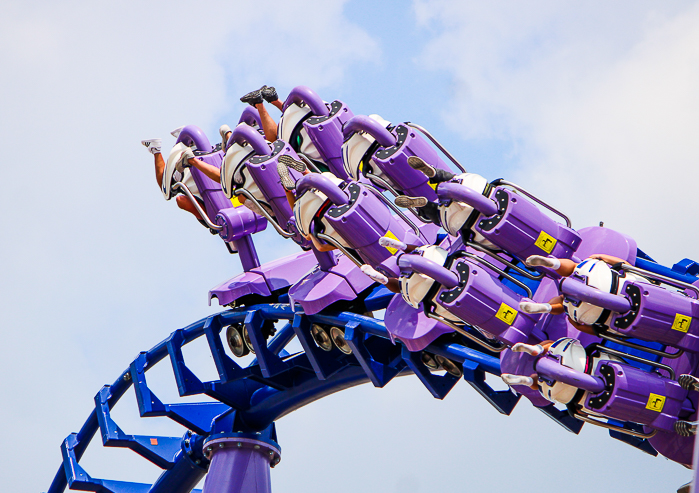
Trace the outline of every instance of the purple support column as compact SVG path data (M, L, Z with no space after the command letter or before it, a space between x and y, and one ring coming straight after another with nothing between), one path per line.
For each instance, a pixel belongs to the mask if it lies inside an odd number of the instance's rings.
M280 460L280 448L276 441L250 438L250 434L227 433L225 436L215 435L204 443L204 451L211 462L202 493L271 493L270 467L276 466Z

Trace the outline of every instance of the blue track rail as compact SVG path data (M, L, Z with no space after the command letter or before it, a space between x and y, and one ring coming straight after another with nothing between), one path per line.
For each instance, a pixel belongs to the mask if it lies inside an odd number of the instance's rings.
M461 378L448 374L431 373L421 361L421 353L411 353L397 341L392 342L382 321L349 312L320 313L310 316L292 309L288 303L254 306L221 312L174 331L163 341L147 351L141 352L111 385L106 385L95 395L95 406L79 432L70 434L61 445L63 461L47 493L61 493L68 487L74 490L121 493L190 492L206 473L209 464L202 452L203 441L213 435L233 432L259 434L274 433L274 422L285 415L327 395L368 382L381 388L397 376L415 374L435 398L444 398ZM104 446L128 448L164 470L152 485L93 478L78 464L91 440L99 430ZM520 399L508 390L495 391L485 381L485 373L500 375L500 368L497 356L474 349L467 342L452 339L434 341L425 351L448 358L462 366L464 378L501 413L509 414ZM187 429L183 437L163 437L127 435L112 418L110 411L131 386L134 386L140 417L167 416ZM146 378L147 371L166 358L170 360L180 396L207 394L218 402L182 403L163 403L148 386ZM202 381L187 365L181 348L199 337L205 337L218 372L218 380ZM242 366L226 352L222 328L238 323L247 329L256 357L248 366ZM322 350L313 340L310 329L314 325L342 328L353 354L348 355L335 348L330 351ZM262 325L268 320L287 322L268 341L262 335ZM285 349L296 337L304 350L289 355ZM565 426L566 419L547 409L548 414Z

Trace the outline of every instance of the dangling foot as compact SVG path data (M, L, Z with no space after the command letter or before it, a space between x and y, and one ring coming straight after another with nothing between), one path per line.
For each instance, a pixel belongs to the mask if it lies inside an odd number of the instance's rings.
M524 352L532 356L538 356L543 353L544 349L542 345L533 345L521 343L517 343L512 346L511 350L514 352Z
M699 378L692 375L686 374L682 374L677 380L681 388L690 391L699 391Z
M176 164L176 170L183 174L185 168L189 168L191 166L188 161L191 159L195 158L194 154L191 148L186 148L179 159Z
M501 377L504 382L508 385L512 386L513 385L523 385L529 387L534 384L533 378L525 376L520 375L506 374L502 374Z
M391 248L400 251L405 251L407 248L407 244L399 240L393 238L382 236L378 241L380 246L387 248Z
M295 182L289 173L289 169L280 159L277 165L277 169L280 179L281 183L285 190L290 191L295 189Z
M409 166L416 170L421 172L430 178L435 176L436 172L435 168L425 162L424 160L417 156L410 156L407 161Z
M300 173L305 173L307 169L306 165L302 161L298 161L293 158L289 155L286 154L279 157L278 161L286 166L299 172Z
M264 87L257 90L252 91L240 98L240 102L247 103L254 107L255 105L263 102L262 91Z
M146 140L142 140L141 142L148 150L152 154L157 154L161 153L161 139L150 139Z
M178 138L181 132L184 128L184 126L179 126L181 127L178 127L169 133L173 136L173 137Z
M525 260L525 264L529 267L533 267L540 266L549 268L555 270L560 268L561 264L559 259L550 257L545 257L537 255L532 255Z
M374 281L384 285L388 284L388 278L384 275L374 269L374 268L367 264L361 265L361 271L370 278Z
M266 102L271 103L279 99L275 87L265 85L261 90L261 94Z
M688 437L696 435L697 431L697 422L692 422L681 420L677 420L674 425L674 429L677 434L684 437Z
M226 148L227 143L228 139L227 139L226 135L231 132L230 128L227 124L223 124L219 129L219 134L221 135L222 141L222 149L225 150Z
M398 206L404 208L414 208L423 207L428 204L428 200L424 197L411 197L404 195L400 195L394 199L394 203Z
M541 303L521 301L519 305L520 309L525 312L531 314L550 313L552 309L551 305L548 303Z

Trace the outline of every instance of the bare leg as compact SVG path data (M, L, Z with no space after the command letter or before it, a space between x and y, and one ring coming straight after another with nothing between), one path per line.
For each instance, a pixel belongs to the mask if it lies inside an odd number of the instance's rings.
M281 111L283 111L283 103L279 100L278 99L269 103L273 105Z
M321 244L314 236L310 235L306 238L311 240L314 246L318 251L322 252L326 252L334 250L336 250L336 247L332 245L328 244Z
M400 285L400 281L396 278L389 278L387 283L385 286L392 292L396 293L400 293L401 292Z
M266 109L263 103L259 103L254 106L258 110L264 131L265 137L269 142L273 142L277 140L277 125L273 118L269 114Z
M295 196L293 192L285 189L285 192L287 200L291 208L293 209L295 204Z
M176 202L179 208L188 212L192 213L198 220L202 220L200 215L188 197L182 195L176 196Z
M200 160L196 158L191 158L187 160L189 164L199 170L212 180L220 183L220 169L215 166L211 165Z
M161 186L164 172L165 164L164 159L161 153L154 154L156 179L159 187Z
M545 257L537 255L532 255L525 260L525 264L530 267L540 266L549 268L554 270L559 274L565 277L571 276L577 264L573 261L569 259L560 259L553 257Z

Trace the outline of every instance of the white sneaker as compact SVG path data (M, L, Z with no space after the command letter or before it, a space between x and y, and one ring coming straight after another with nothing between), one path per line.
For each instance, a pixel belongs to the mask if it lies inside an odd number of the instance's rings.
M540 255L532 255L525 260L525 264L530 267L534 267L539 266L547 267L556 270L561 266L560 260L556 258L539 256Z
M232 132L231 128L226 124L223 124L219 129L219 134L221 135L222 141L222 149L224 150L226 149L228 138L227 140L226 135L230 132Z
M502 374L501 377L504 382L508 385L512 386L513 385L521 385L530 386L534 384L533 378L525 376L509 374Z
M374 269L374 268L367 264L361 265L361 271L366 275L374 281L384 285L388 284L388 278L384 275Z
M156 154L161 153L161 149L162 145L161 139L154 139L142 140L141 143L148 149L151 154Z
M544 349L542 345L533 345L522 343L517 343L512 346L511 350L514 352L524 352L532 356L538 356L543 353Z
M181 156L178 160L176 164L176 170L183 174L185 168L189 168L191 166L188 161L190 159L195 157L193 152L191 148L186 148L183 152Z
M528 302L522 301L519 305L520 309L525 312L531 314L550 313L552 309L551 305L548 303L544 303Z
M173 137L178 138L180 134L184 127L185 126L181 126L177 128L170 132Z
M396 239L383 236L378 241L380 246L387 248L391 248L400 251L405 251L407 248L407 244L401 241Z

